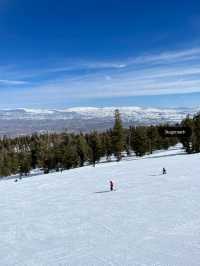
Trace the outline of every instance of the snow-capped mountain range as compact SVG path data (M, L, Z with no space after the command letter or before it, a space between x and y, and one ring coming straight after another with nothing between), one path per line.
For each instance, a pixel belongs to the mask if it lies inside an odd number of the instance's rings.
M200 108L167 108L163 109L159 108L147 108L131 106L129 107L104 107L100 108L92 107L81 107L62 109L29 109L25 108L11 109L4 109L0 110L0 135L5 134L28 134L33 132L50 131L60 131L67 129L70 131L89 131L93 129L102 130L106 128L112 127L114 119L114 111L119 108L123 122L125 126L133 125L145 125L165 123L174 123L179 122L189 114L191 116L198 112Z
M184 108L164 109L154 108L132 107L105 107L101 108L91 107L74 107L76 108L60 109L29 109L25 108L11 109L6 109L0 110L0 119L5 119L9 120L12 119L35 120L42 120L46 119L57 120L61 119L66 120L70 119L81 118L85 120L89 119L100 118L113 118L114 110L119 109L123 120L128 121L137 121L144 122L153 121L158 120L156 121L162 122L163 120L174 121L176 122L181 120L188 114L192 115L200 110L200 108Z

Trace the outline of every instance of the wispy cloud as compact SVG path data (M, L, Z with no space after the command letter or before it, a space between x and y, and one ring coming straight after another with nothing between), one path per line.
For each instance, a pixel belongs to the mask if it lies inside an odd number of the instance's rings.
M180 62L191 60L196 60L194 59L200 58L200 48L191 48L193 49L189 49L180 51L162 52L158 54L155 54L139 56L132 60L130 60L130 63L136 63L140 64L147 63L166 63L173 62L176 60L178 60Z
M40 101L46 100L50 101L62 99L81 99L113 97L121 97L145 95L158 95L184 93L200 92L200 48L193 48L188 50L165 52L154 54L148 54L126 59L116 60L106 62L94 61L83 61L62 64L60 65L57 63L55 68L50 66L43 70L37 69L34 76L34 69L30 79L22 80L24 74L16 76L16 80L6 79L1 79L0 83L12 86L19 85L27 85L25 90L19 93L23 98L30 99L34 98ZM39 74L40 78L37 77Z
M28 82L27 81L17 80L10 80L0 79L0 84L9 85L19 85L28 84Z
M163 52L156 54L146 54L126 59L120 59L112 61L87 61L81 60L73 62L68 61L65 63L61 63L64 65L60 67L54 67L44 70L44 72L66 72L74 70L94 70L92 69L101 70L117 70L124 69L132 67L138 67L142 65L146 65L147 66L157 64L184 63L184 61L193 61L200 59L200 48L192 48L194 49L183 50L181 51Z
M54 68L50 68L45 70L45 72L65 72L77 70L99 70L114 69L118 69L126 67L126 64L122 63L112 62L95 62L90 61L92 62L82 62L70 63L68 62L66 66Z
M73 78L63 78L55 82L52 81L40 87L40 91L48 91L50 94L57 93L63 94L68 93L69 97L85 98L86 97L117 97L143 95L149 95L156 94L156 95L181 93L200 92L200 49L197 48L181 51L166 52L152 55L145 55L130 59L111 63L109 62L108 66L117 66L119 67L104 70L99 72L91 73L90 72L85 75L78 74L73 76ZM94 62L92 67L107 66L96 61L96 66Z

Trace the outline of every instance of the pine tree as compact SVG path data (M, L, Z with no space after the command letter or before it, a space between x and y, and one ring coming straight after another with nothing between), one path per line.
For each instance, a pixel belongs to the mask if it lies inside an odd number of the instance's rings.
M76 148L76 146L71 143L72 144L68 144L68 145L65 149L65 151L63 155L62 164L62 168L65 169L69 169L77 167L79 164L79 159L78 154Z
M31 160L29 155L23 152L22 151L19 155L19 172L20 176L24 175L28 175L29 171L30 173L31 167Z
M131 144L134 151L137 157L138 156L142 156L146 154L146 153L149 149L149 145L145 127L136 127L134 131L133 139L132 140Z
M88 141L89 141L89 145L90 149L89 156L90 161L93 165L95 167L96 162L97 162L100 160L101 156L101 144L99 136L97 132L95 130L94 132L90 134Z
M81 168L87 160L89 156L89 148L87 143L83 135L81 134L77 136L76 145L77 153L79 157L80 163Z
M0 160L0 168L1 176L8 176L12 174L10 164L10 159L6 150L4 149L1 155Z
M107 161L110 161L111 160L111 156L113 152L112 141L112 133L109 131L107 131L105 135L105 153Z
M152 154L153 150L154 150L156 145L156 141L158 140L158 131L157 133L156 127L152 126L151 126L147 128L147 134L149 146L149 153Z
M188 153L192 153L193 148L192 147L192 134L191 136L181 137L180 136L180 141L183 145L183 148L184 146L186 152ZM190 118L189 115L181 122L181 126L183 126L189 128L191 131L192 133L193 129L193 119Z
M112 133L112 138L113 148L114 154L117 159L117 161L120 161L122 157L122 152L124 149L124 141L123 128L121 119L120 115L119 110L115 110L115 121Z
M40 151L40 145L38 140L38 136L36 134L34 137L33 135L31 141L30 145L31 163L31 168L34 169L37 167L39 162L38 163Z
M131 137L132 131L131 133L131 128L127 129L129 130L126 129L125 134L125 148L127 156L130 156L131 154Z
M200 152L200 113L198 113L198 114L194 116L193 121L193 150L196 152Z

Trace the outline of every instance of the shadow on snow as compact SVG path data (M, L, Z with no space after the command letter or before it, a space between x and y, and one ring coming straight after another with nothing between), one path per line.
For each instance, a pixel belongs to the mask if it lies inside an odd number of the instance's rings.
M105 191L100 191L94 192L95 194L98 193L106 193L111 191L109 190L103 190Z

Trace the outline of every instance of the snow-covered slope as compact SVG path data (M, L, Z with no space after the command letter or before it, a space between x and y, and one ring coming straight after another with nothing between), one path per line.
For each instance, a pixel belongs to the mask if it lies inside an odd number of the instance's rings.
M105 266L109 265L124 266L156 266L198 266L200 259L200 243L199 239L200 225L200 213L199 209L200 195L200 189L199 166L200 154L186 155L180 150L172 150L168 152L157 153L153 156L140 159L130 158L124 161L101 164L94 168L90 166L63 172L23 179L16 183L12 180L0 182L0 207L1 212L0 225L0 265L5 266L67 266ZM111 178L114 182L118 190L108 193L108 182ZM167 175L161 175L162 166L167 168Z

